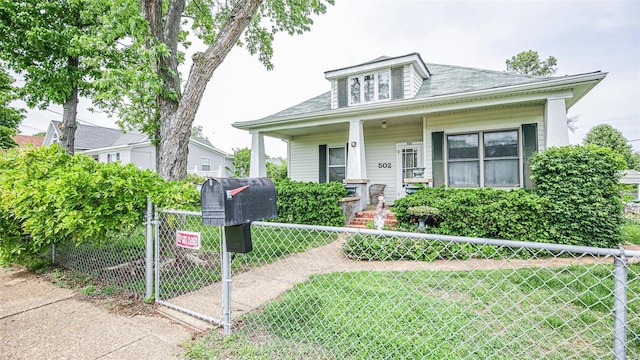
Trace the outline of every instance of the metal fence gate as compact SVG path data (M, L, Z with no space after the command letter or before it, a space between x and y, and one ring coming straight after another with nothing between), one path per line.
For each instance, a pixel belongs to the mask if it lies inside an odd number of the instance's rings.
M221 325L222 297L222 240L221 227L203 226L200 212L195 212L171 210L161 210L156 212L155 251L155 298L157 303L191 315L203 320L216 324Z

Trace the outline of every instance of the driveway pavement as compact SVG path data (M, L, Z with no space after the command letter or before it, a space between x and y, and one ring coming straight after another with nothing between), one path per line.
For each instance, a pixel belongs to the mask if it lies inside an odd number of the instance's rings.
M198 330L164 316L133 315L123 316L96 305L79 299L79 295L72 290L61 288L21 268L16 267L11 269L0 268L0 359L173 359L180 358L183 344L197 334Z

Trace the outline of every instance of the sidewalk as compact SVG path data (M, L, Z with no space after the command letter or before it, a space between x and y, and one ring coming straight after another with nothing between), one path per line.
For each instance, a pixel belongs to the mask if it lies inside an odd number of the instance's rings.
M140 315L128 316L119 315L87 302L76 299L77 295L73 290L60 288L22 268L5 269L0 267L0 359L179 359L182 351L181 345L193 337L198 331L165 317Z

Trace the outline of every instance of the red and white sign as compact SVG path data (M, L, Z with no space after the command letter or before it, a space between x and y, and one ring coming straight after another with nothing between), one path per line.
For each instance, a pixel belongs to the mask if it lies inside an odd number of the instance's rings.
M190 249L200 249L201 239L200 233L195 232L181 231L177 230L176 233L176 245L182 247Z

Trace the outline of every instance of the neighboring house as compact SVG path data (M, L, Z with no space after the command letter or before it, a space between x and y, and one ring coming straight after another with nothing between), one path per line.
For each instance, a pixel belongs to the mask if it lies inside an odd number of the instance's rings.
M16 135L11 138L17 143L18 147L24 147L29 146L38 147L42 146L43 140L44 138L40 136L22 135Z
M75 135L74 147L76 152L86 154L101 162L113 162L118 161L124 164L134 163L140 169L155 169L156 159L155 148L146 135L138 132L123 132L117 129L82 124L78 124ZM224 177L228 176L226 169L233 167L233 156L216 148L207 140L197 140L191 137L188 149L187 172L206 177ZM42 145L58 144L61 131L59 121L51 121Z
M251 176L265 175L264 152L264 135L288 141L289 177L294 180L323 182L340 181L355 186L361 198L361 207L366 206L368 188L375 184L385 185L384 194L387 203L405 195L407 186L415 183L462 188L492 187L510 189L530 186L528 159L532 153L549 147L569 144L566 111L583 97L607 75L601 72L555 77L536 77L465 67L424 63L418 52L396 57L382 57L366 63L325 72L325 77L330 83L330 91L270 116L257 120L234 123L234 127L249 131L252 135L252 151Z

